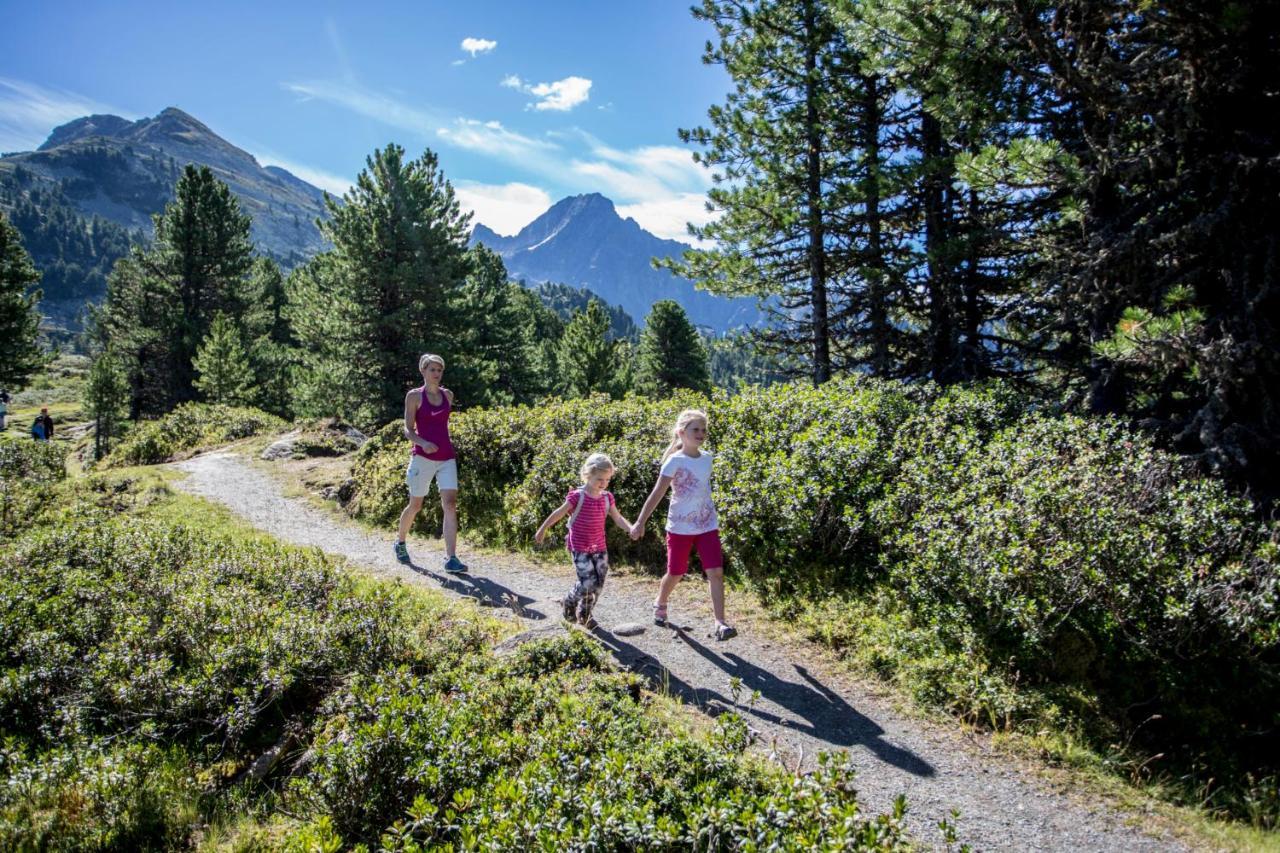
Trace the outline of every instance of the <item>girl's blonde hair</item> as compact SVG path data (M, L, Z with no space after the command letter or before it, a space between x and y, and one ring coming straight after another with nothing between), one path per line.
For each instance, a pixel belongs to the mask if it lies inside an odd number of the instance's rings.
M662 458L663 463L675 453L683 449L683 445L680 435L693 421L702 421L704 425L708 424L708 416L704 411L695 409L686 409L679 414L672 430L672 441L665 451Z
M418 362L418 368L420 372L423 370L428 363L438 363L443 370L445 367L444 359L439 355L428 353L421 356Z
M589 455L580 468L580 474L581 480L585 483L592 475L607 471L611 472L616 470L615 466L610 457L606 454L597 452Z

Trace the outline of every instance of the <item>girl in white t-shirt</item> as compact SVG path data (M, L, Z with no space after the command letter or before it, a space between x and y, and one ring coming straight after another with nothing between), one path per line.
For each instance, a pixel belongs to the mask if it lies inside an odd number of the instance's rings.
M717 640L727 640L736 634L736 630L725 622L724 603L723 557L718 530L718 520L711 494L713 453L701 449L707 434L707 416L703 411L689 409L680 413L673 431L673 440L663 456L662 467L657 481L631 529L631 539L638 540L643 534L646 521L669 488L672 492L666 529L667 547L667 572L662 579L654 606L654 623L660 626L668 625L667 601L671 593L687 572L690 552L696 548L710 587L715 623L713 635Z

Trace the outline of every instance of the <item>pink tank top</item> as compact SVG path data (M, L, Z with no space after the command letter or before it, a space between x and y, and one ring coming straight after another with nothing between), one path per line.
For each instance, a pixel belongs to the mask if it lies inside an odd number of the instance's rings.
M439 391L441 399L439 404L432 406L424 385L420 390L421 400L415 415L415 426L417 435L424 440L434 443L437 447L436 452L428 453L415 444L413 448L413 454L435 461L444 461L455 458L456 454L450 439L448 429L448 422L451 411L451 404L448 397L443 390Z

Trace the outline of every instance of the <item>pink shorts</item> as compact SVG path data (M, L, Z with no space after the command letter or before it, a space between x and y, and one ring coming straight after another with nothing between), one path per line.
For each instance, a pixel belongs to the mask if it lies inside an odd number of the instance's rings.
M683 534L667 532L667 572L672 575L683 575L687 573L690 553L695 546L704 571L723 568L723 557L718 529L696 534Z

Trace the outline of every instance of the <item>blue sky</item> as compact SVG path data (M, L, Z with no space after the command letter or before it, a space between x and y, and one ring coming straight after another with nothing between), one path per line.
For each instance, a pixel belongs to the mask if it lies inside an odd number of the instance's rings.
M714 31L690 16L688 0L633 0L629 2L434 2L292 3L90 2L0 0L0 151L30 150L42 142L54 126L84 114L109 112L135 120L177 105L265 164L278 164L323 188L340 193L374 149L395 141L416 157L426 146L438 152L444 170L477 221L511 234L564 195L597 191L612 198L622 212L661 236L683 238L685 221L705 221L702 198L710 180L677 138L677 129L704 123L708 106L722 101L731 84L721 68L701 64L702 46Z

